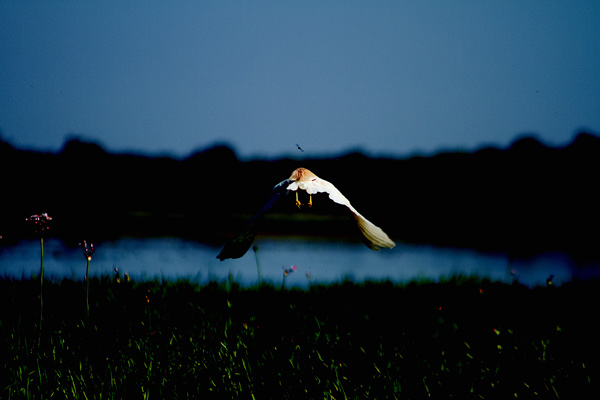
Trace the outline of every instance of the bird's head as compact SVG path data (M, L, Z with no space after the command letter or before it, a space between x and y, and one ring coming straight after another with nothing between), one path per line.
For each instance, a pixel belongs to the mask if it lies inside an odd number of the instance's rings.
M305 168L297 168L297 169L293 171L289 179L295 181L305 181L310 180L317 177L316 176L316 175L309 170Z

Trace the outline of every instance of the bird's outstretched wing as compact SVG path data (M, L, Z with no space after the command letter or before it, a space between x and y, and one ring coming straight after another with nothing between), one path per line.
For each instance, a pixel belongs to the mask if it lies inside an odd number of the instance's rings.
M286 179L273 188L270 198L257 214L255 214L239 233L227 243L217 257L222 261L229 258L240 258L246 253L254 241L256 234L256 226L263 214L271 208L283 197L290 192L286 189L292 181L287 179Z
M348 199L331 183L321 178L315 177L314 179L300 183L294 182L287 187L291 190L304 189L310 194L321 193L323 192L328 193L330 199L336 203L346 206L352 213L356 221L358 227L363 236L363 242L371 249L377 251L381 248L393 248L395 244L382 229L378 227L364 217L353 207Z

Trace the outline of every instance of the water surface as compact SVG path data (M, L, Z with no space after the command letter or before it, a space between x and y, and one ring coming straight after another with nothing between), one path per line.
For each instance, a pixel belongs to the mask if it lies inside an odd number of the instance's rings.
M348 243L286 239L258 239L255 243L257 251L251 250L241 259L219 261L216 257L220 248L196 242L172 238L152 239L123 239L95 244L96 251L91 262L90 273L94 275L113 275L116 268L122 276L125 272L134 279L173 279L186 278L202 284L212 280L222 281L231 278L245 286L258 284L257 260L263 281L278 285L282 284L285 270L296 269L285 277L285 287L307 287L312 283L333 283L348 279L357 282L368 280L390 280L397 283L426 279L436 281L458 275L480 277L502 282L512 282L516 280L529 286L545 285L548 277L553 274L556 286L574 279L584 279L600 276L600 263L579 265L564 253L543 254L530 259L509 260L505 253L489 254L466 249L441 248L432 246L399 244L393 249L374 252L359 243ZM70 278L80 280L85 276L86 260L77 244L66 244L57 239L48 238L44 242L44 275L52 279ZM38 276L40 266L40 241L24 240L13 246L0 247L0 275L15 278Z

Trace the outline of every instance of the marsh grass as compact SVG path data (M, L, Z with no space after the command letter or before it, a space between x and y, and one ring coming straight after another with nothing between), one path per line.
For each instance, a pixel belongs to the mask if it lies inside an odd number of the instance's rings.
M81 281L45 282L45 333L38 349L36 309L39 287L34 280L0 280L0 329L1 351L0 398L146 399L189 398L303 398L326 399L359 398L570 398L597 389L598 370L595 311L598 282L579 282L558 287L533 289L466 278L451 279L441 283L422 282L399 286L386 282L357 285L349 282L328 286L312 285L309 290L282 290L264 283L258 288L242 288L233 281L200 285L187 281L116 282L112 277L90 278L90 316L86 319L85 288Z
M90 311L89 302L89 278L90 264L92 256L95 251L95 249L92 243L88 246L88 242L84 240L84 241L78 245L82 248L83 254L85 258L87 263L86 268L85 283L86 281L86 316L89 316Z
M41 214L34 214L24 220L30 225L30 226L35 234L39 236L40 240L40 246L41 256L40 267L39 300L39 321L38 328L40 339L38 344L41 344L42 328L44 316L43 288L44 278L44 234L49 228L49 224L52 219L46 212Z

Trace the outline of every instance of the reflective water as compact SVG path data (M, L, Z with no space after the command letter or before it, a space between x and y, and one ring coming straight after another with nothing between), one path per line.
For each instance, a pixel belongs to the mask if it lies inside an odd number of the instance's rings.
M154 239L123 239L111 242L97 243L90 269L92 275L113 275L116 267L122 276L125 272L134 279L146 279L163 278L168 279L187 278L202 284L212 280L222 281L231 278L245 286L255 285L258 281L257 260L263 281L276 285L282 285L285 270L297 269L285 276L285 287L307 287L312 283L331 283L349 279L355 282L367 280L389 280L400 283L424 279L436 281L457 275L476 276L502 282L518 281L530 286L545 285L546 279L552 274L556 285L576 279L600 278L600 263L577 265L568 255L560 253L544 254L528 260L508 260L507 255L481 253L470 250L399 244L393 250L371 251L362 244L284 239L260 239L256 240L257 252L251 250L241 259L220 261L216 258L219 248L192 241L169 238ZM86 262L81 249L75 245L67 245L59 240L50 238L44 241L44 275L52 279L71 278L81 280L85 276ZM16 278L38 276L40 266L40 241L23 241L14 246L0 247L0 275Z

